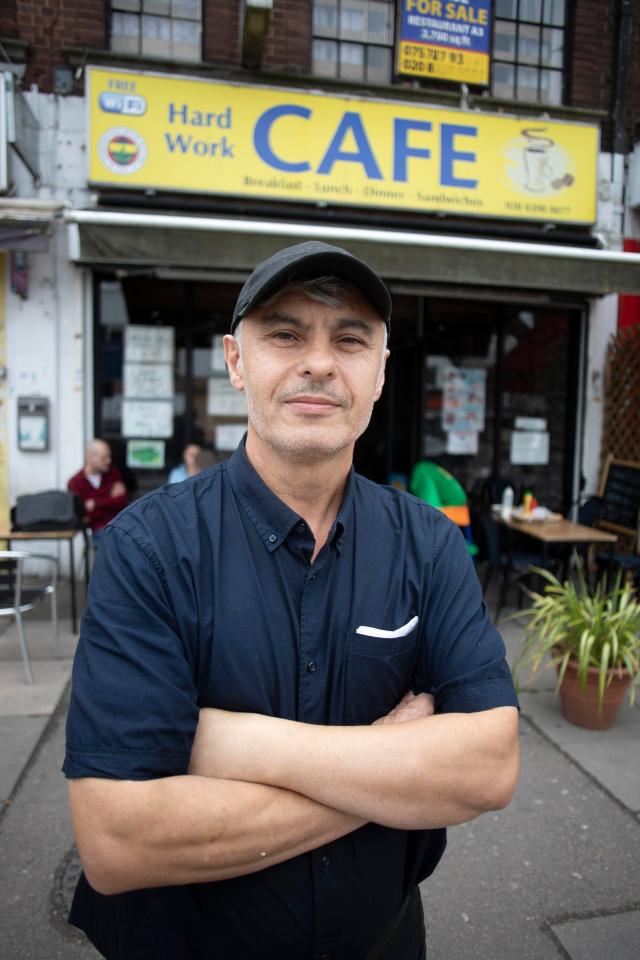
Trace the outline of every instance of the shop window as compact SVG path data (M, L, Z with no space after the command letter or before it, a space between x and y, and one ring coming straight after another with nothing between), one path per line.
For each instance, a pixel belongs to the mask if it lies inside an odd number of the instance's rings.
M566 0L496 0L493 30L492 93L499 97L556 105L562 103L563 89L563 72L566 36Z
M201 59L201 25L202 21L201 0L112 0L110 26L112 51L184 61L197 61Z
M489 492L492 478L508 479L519 497L524 488L532 491L541 504L565 513L571 496L574 430L572 416L576 401L577 379L576 316L562 309L495 306L478 302L471 312L465 301L431 301L425 337L422 457L437 462L455 476L469 495Z
M312 69L314 74L321 76L377 84L391 83L394 30L394 5L388 0L314 0L313 9Z

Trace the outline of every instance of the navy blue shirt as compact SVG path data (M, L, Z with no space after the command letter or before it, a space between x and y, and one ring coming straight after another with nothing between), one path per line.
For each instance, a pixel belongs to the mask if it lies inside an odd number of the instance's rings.
M200 707L212 706L320 724L369 724L392 709L409 689L434 693L437 712L470 712L518 704L500 637L488 619L477 578L459 530L440 513L415 498L350 473L341 507L326 544L311 565L314 540L306 522L273 494L250 465L242 444L231 459L189 480L153 492L120 514L107 528L96 559L74 667L64 770L67 776L146 779L186 773ZM336 960L364 958L398 911L411 888L433 871L445 847L445 830L405 831L369 824L342 839L254 874L218 882L138 891L110 897L99 896L82 879L71 916L108 957L231 960L309 960L320 955Z

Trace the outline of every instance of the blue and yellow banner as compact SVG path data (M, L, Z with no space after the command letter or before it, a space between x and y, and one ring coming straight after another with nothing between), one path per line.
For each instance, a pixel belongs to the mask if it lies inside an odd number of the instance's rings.
M491 0L457 0L451 3L444 0L401 0L398 44L397 73L426 78L485 85L489 84Z
M408 102L380 101L286 89L94 68L88 68L89 182L100 185L373 207L590 224L596 219L598 126L446 109Z

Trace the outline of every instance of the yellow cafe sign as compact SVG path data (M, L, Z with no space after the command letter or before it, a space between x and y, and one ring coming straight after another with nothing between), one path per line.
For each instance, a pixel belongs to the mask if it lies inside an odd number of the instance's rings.
M483 112L443 109L425 104L329 95L293 89L281 89L92 67L88 69L89 180L91 184L344 205L589 224L595 221L599 130L595 125L488 114Z

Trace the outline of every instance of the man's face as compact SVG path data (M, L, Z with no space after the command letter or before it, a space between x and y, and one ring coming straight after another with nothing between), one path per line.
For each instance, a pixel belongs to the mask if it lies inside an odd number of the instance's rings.
M225 336L225 355L232 384L246 393L249 416L249 437L255 436L274 451L303 460L320 460L352 447L369 423L374 402L380 397L384 381L384 366L389 352L383 349L385 328L382 320L366 299L356 291L348 295L340 306L328 306L293 290L265 307L258 307L243 320L241 350L233 337Z
M190 471L194 469L196 459L201 450L200 446L196 444L188 444L184 450L183 459L188 471Z
M94 446L89 455L89 464L90 472L95 473L107 473L111 465L111 453L109 445L105 443L101 443Z

